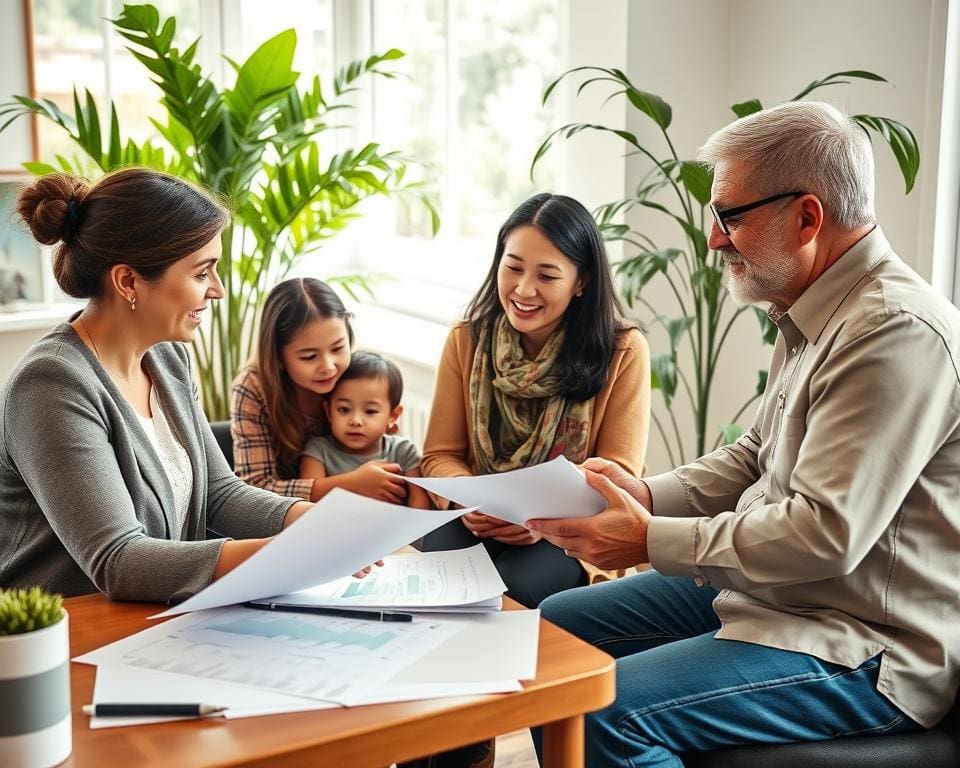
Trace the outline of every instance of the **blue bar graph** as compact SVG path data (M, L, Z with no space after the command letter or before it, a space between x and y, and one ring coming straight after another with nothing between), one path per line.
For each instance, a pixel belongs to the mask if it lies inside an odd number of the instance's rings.
M367 634L350 629L342 631L306 623L290 616L278 619L259 620L250 618L238 619L226 623L209 625L204 629L232 634L269 638L285 637L294 641L305 642L319 645L330 643L342 646L356 646L376 651L398 636L394 633L383 630L377 634Z

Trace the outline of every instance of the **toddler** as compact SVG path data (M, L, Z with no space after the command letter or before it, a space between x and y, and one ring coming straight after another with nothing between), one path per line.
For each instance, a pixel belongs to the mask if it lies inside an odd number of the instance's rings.
M300 475L304 478L323 478L349 472L370 461L399 464L405 476L419 477L421 451L410 439L392 434L402 411L401 401L403 385L401 373L395 364L370 352L353 352L349 365L325 400L324 405L330 425L331 435L311 437L301 453ZM407 505L425 509L431 508L426 491L408 483Z

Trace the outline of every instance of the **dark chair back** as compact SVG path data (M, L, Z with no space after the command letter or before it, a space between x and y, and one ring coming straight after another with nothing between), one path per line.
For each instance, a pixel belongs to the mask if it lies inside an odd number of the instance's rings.
M231 421L219 421L209 423L215 438L229 465L233 470L234 464L233 443L230 429Z

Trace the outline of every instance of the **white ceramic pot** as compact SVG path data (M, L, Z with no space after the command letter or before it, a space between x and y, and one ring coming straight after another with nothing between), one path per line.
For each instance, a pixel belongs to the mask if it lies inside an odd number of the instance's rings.
M72 751L68 616L64 610L62 620L56 624L37 631L0 637L0 719L0 763L6 768L48 768L65 760Z

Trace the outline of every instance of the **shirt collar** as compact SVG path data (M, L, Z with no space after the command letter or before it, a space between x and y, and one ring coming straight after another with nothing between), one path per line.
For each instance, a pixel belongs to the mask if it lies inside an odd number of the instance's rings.
M858 282L891 252L891 248L880 227L878 225L849 249L810 286L803 293L786 313L777 318L772 308L767 313L787 338L798 331L808 342L815 343L835 311ZM786 338L789 344L795 339Z

